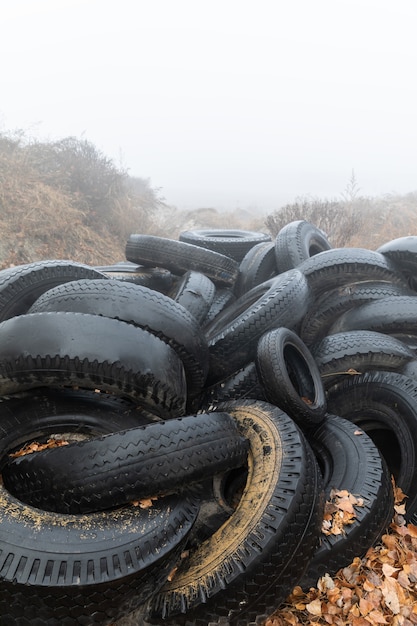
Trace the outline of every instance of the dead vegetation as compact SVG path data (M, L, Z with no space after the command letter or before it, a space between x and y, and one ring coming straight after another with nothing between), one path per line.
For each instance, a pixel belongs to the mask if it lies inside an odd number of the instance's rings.
M389 528L377 545L369 548L367 552L362 558L358 557L337 572L335 576L325 575L318 580L317 587L304 590L296 586L282 607L266 620L265 626L316 626L323 625L346 626L377 626L381 625L402 626L414 626L417 622L417 526L405 522L405 496L399 488L394 485L395 503L395 515Z
M126 239L132 232L177 238L181 231L202 228L238 228L268 232L273 236L290 220L306 219L325 231L333 246L356 246L374 249L388 240L417 232L417 192L401 196L388 196L373 198L360 197L353 177L340 199L321 199L306 197L278 209L266 217L239 210L220 212L212 208L203 208L190 211L182 211L166 204L159 191L151 188L149 180L131 177L87 141L70 137L54 142L40 142L27 139L23 133L0 134L0 226L2 234L0 242L0 268L46 259L68 259L94 265L110 264L124 259Z

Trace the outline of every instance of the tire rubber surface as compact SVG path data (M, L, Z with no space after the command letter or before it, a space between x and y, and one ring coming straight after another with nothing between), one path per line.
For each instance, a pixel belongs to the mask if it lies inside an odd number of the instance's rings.
M208 413L155 423L29 454L10 460L3 468L3 479L5 487L23 502L44 510L62 513L76 514L100 511L129 503L129 501L143 499L175 492L212 475L242 466L246 463L248 443L239 433L234 420L226 413Z
M256 401L237 401L218 406L218 410L227 412L236 420L240 431L250 442L247 483L235 511L224 525L194 551L179 569L174 579L149 601L146 620L154 624L207 626L209 622L228 616L231 625L246 626L259 615L272 613L300 578L316 547L324 504L321 478L312 450L295 424L286 414L270 404Z
M208 370L208 346L204 333L190 312L167 296L147 287L115 280L105 281L95 280L71 281L46 292L36 300L29 311L30 313L53 312L73 312L93 314L116 319L133 324L155 335L172 348L182 360L187 380L187 393L192 394L200 390L204 385Z
M184 414L186 399L186 382L183 364L173 349L151 333L122 321L84 313L46 312L18 316L0 323L0 396L40 387L78 387L88 389L98 389L134 400L141 406L162 418L177 417Z
M191 244L175 240L150 235L130 234L126 246L126 256L127 260L147 265L164 267L176 274L180 275L189 270L194 270L202 273L221 286L230 286L234 284L238 273L238 262L229 257L207 249Z
M353 523L344 527L344 532L338 535L321 533L320 543L303 577L299 583L302 588L316 587L318 578L328 573L333 577L341 567L347 567L355 557L360 557L379 540L390 524L394 513L394 500L390 474L387 466L372 439L363 432L358 432L357 426L348 420L329 414L324 422L312 433L309 439L323 472L326 498L330 499L332 490L345 491L363 500L362 506L354 506L355 516Z

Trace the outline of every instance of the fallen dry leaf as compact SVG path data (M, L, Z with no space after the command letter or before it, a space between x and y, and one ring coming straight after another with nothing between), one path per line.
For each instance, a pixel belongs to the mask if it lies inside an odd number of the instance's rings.
M32 442L27 444L15 453L11 453L8 455L12 458L16 458L29 454L47 449L51 449L68 445L69 442L64 440L58 439L48 439L47 443L41 444L37 442Z
M329 499L325 504L322 526L322 532L326 535L339 535L345 533L344 526L354 523L356 516L355 506L363 506L363 499L352 494L345 490L332 490L330 494Z
M317 626L321 625L346 626L377 626L386 624L390 626L417 626L417 526L405 522L403 516L395 513L393 521L377 546L371 547L363 558L356 557L350 564L340 570L333 576L326 574L317 581L317 587L304 590L296 585L284 604L264 622L264 626ZM350 509L346 501L354 505L355 496L342 491L332 495L343 499L343 507ZM397 505L401 505L406 496L393 482L393 487ZM333 509L338 509L337 504L333 504Z
M139 508L145 509L149 508L153 506L153 501L157 500L159 498L155 497L149 497L151 498L147 498L135 500L130 502L131 505L137 507L141 507Z

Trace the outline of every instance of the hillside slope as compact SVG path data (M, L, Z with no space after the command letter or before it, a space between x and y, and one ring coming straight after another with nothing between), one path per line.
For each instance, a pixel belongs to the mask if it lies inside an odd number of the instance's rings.
M374 249L392 238L417 233L417 193L379 198L346 197L342 200L326 200L305 198L280 208L267 217L247 214L238 209L224 213L211 208L183 211L167 205L146 179L135 178L118 168L89 142L71 137L48 143L27 140L23 135L0 134L0 269L44 259L68 259L94 265L104 265L124 260L126 239L133 232L176 238L182 230L202 228L238 228L268 232L273 236L290 220L306 219L325 230L333 246L354 246Z

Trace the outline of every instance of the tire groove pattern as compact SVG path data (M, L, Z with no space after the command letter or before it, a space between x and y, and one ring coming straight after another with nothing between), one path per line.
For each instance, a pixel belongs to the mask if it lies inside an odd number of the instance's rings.
M9 461L2 470L5 487L24 502L44 510L73 514L92 512L126 504L132 500L174 492L213 474L239 467L246 463L248 443L238 432L235 422L228 414L218 412L185 417L147 425L61 447L27 455ZM73 468L68 475L68 466Z

